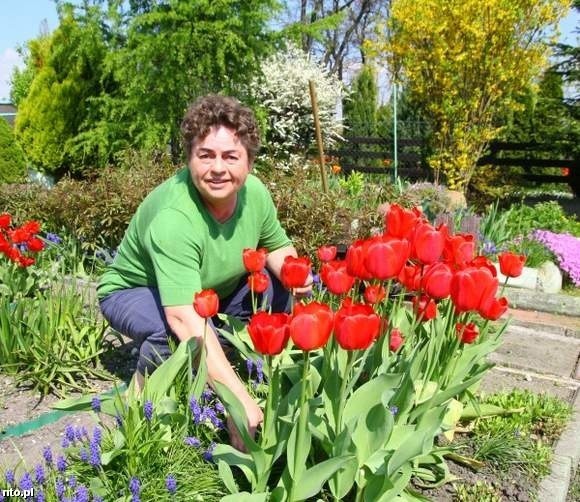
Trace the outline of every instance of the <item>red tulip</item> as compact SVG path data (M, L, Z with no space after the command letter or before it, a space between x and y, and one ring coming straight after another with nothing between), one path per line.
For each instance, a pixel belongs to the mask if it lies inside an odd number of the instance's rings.
M366 268L365 265L365 260L370 241L371 240L358 240L349 246L346 256L347 272L351 275L362 280L369 280L373 277Z
M402 239L410 237L416 225L422 218L421 211L417 208L410 209L405 209L396 204L391 204L385 216L385 234L389 236Z
M413 308L417 316L420 321L425 322L432 319L436 317L437 313L437 306L434 300L425 295L424 295L419 298L415 296L412 300Z
M451 281L450 294L455 307L458 312L464 312L472 310L478 310L484 301L495 296L498 286L498 282L487 268L481 268L467 267L466 269L455 272Z
M294 313L290 322L290 335L295 345L300 349L304 351L308 351L317 349L325 345L329 338L333 327L333 313L331 309L328 305L315 301L308 304L297 303L294 308Z
M523 255L519 255L509 252L498 255L498 259L501 273L506 276L514 278L520 276L523 270L524 265L527 257Z
M252 273L248 275L247 282L249 288L252 291L259 294L264 292L268 288L269 282L269 275L262 271L258 271Z
M390 335L389 344L389 349L393 352L397 352L400 346L404 343L404 339L399 329L395 328L391 331Z
M311 271L311 262L309 258L305 257L300 257L286 256L281 269L281 281L287 289L299 288L304 286Z
M351 289L355 281L355 277L348 274L346 262L342 260L334 260L322 264L320 275L322 281L330 292L337 295L345 294Z
M409 242L405 240L382 236L371 239L367 249L364 264L367 271L375 278L381 280L387 280L397 277L409 256Z
M469 234L457 234L453 235L447 235L445 239L445 244L443 252L443 260L452 266L461 267L472 260L475 250L475 244L473 235Z
M492 273L493 277L497 277L497 270L493 263L486 257L481 255L474 258L469 264L469 266L480 268L486 268Z
M20 226L13 230L8 230L8 234L13 244L23 244L33 237L33 234L28 231L24 226Z
M37 234L40 232L41 226L39 222L34 220L31 220L26 222L20 227L24 230L32 235Z
M381 302L386 296L386 292L384 287L380 285L370 285L365 288L363 295L365 300L368 304L376 304Z
M0 233L0 252L4 253L4 254L8 253L9 249L12 247L10 243L6 240L2 233Z
M334 260L337 254L337 246L320 246L317 251L317 256L321 262L328 262Z
M448 297L450 293L450 285L453 274L450 267L446 263L438 262L431 265L427 266L422 280L423 287L428 296L439 300Z
M18 248L10 246L5 252L6 257L11 261L14 262L19 262L20 258L21 258L21 254Z
M245 248L242 253L242 257L244 266L246 270L250 273L258 272L263 270L266 264L267 250L262 248L256 250L249 248Z
M478 329L474 323L470 323L466 324L462 323L457 323L456 326L457 335L461 342L466 344L470 344L474 342L479 334Z
M413 264L411 265L405 265L402 269L398 277L399 282L409 291L417 291L420 289L422 278L422 270L420 265Z
M31 257L23 256L25 255L20 255L18 258L18 265L25 268L35 263L35 259Z
M367 349L378 335L380 326L380 319L371 306L360 303L354 303L351 301L345 301L335 315L334 330L334 335L339 345L346 350L363 350Z
M507 310L508 306L508 302L506 298L502 297L498 299L494 297L489 297L482 302L478 311L483 318L489 320L494 321L500 318Z
M207 289L195 294L194 299L193 305L195 310L200 317L204 318L209 318L214 316L218 313L219 301L218 296L213 289Z
M11 223L11 215L7 213L3 213L1 214L0 215L0 229L5 230L6 230L10 227Z
M416 225L411 241L411 257L418 260L424 264L430 264L439 260L442 254L445 244L445 233L436 229L429 223L423 222Z
M253 315L248 325L248 332L253 343L255 350L261 354L270 355L276 355L282 352L286 346L290 335L289 323L290 321L290 315L283 313L276 313L272 314L261 311Z
M28 250L32 252L39 252L43 250L44 248L44 242L39 238L37 237L33 237L27 241L26 245Z

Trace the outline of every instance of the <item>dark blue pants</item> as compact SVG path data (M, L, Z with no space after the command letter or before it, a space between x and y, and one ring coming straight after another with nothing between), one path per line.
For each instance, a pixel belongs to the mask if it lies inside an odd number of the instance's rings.
M137 287L114 292L100 300L100 307L103 315L113 329L132 339L139 348L140 352L137 369L141 374L150 373L172 354L169 343L171 337L177 345L178 340L168 325L157 288L149 287ZM249 322L252 312L251 293L247 285L247 276L244 276L235 291L229 296L220 300L219 312L233 316L245 323ZM274 312L289 312L289 294L273 274L269 274L270 278L268 289L261 295L257 295L259 308L263 303ZM212 329L222 324L217 316L209 321ZM220 338L221 343L227 343L224 339Z

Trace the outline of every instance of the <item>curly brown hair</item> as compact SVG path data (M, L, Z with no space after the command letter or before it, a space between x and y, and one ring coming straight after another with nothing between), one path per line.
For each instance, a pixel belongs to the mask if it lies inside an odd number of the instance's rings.
M242 144L246 149L250 165L254 160L260 145L260 133L254 113L251 109L243 105L239 101L232 97L211 94L199 98L189 106L181 124L181 130L183 145L188 163L189 163L195 142L206 137L212 127L224 126L233 129Z

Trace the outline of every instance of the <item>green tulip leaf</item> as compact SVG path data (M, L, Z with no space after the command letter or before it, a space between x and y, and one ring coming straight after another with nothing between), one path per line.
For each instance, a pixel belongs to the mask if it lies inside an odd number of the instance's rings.
M234 478L232 471L230 467L225 461L221 459L217 461L218 466L218 470L221 480L230 493L239 493L239 490Z
M310 452L311 444L311 434L309 429L307 426L299 445L298 442L298 433L300 422L300 418L298 417L290 434L287 445L287 462L289 474L294 482L299 478L305 467L308 456ZM305 401L301 407L300 414L309 413L309 402Z
M188 360L188 350L193 350L194 352L199 348L195 339L192 338L187 341L180 344L174 353L155 370L146 380L144 392L153 402L157 402L168 392L174 381L177 375L184 365Z
M431 381L426 382L422 380L418 380L414 382L415 394L415 404L417 405L427 401L433 396L438 389L438 385L437 382Z
M496 405L485 403L481 403L477 405L478 411L470 402L463 410L461 417L462 420L472 420L479 417L502 416L510 415L523 412L524 408L507 409Z
M234 393L226 386L216 381L214 384L216 392L222 401L231 417L243 441L246 448L250 453L255 463L255 473L264 472L267 469L265 453L257 443L252 438L249 433L247 419L243 406Z
M232 317L219 314L219 318L226 319L226 324L230 325L234 331L233 333L226 329L219 328L217 329L218 333L236 348L239 353L243 355L247 359L252 359L256 357L252 349L253 345L245 327L240 321Z
M347 424L362 415L366 415L371 408L382 402L382 393L386 390L397 386L400 381L400 375L394 374L382 374L364 384L355 391L350 397L346 403L343 414L344 423Z
M268 499L268 493L257 493L239 492L221 498L221 502L266 502Z
M341 467L336 472L329 481L329 485L331 492L336 499L341 500L349 493L355 482L356 476L359 469L357 457L353 457Z
M212 453L213 460L219 463L222 462L230 466L236 466L243 472L250 484L255 484L256 480L255 465L251 455L241 452L229 445L223 444L217 444Z
M356 447L356 456L361 467L373 453L380 449L387 443L394 424L392 414L386 410L381 402L371 408L366 415L361 415L353 432L352 439Z
M409 420L413 421L425 413L430 409L440 405L451 398L455 397L478 381L481 377L479 374L459 384L451 387L450 387L435 394L430 400L423 403L416 407L410 414Z
M295 500L304 500L314 496L321 491L323 485L333 474L353 458L350 456L344 456L340 457L334 457L317 464L303 473L297 482L296 480L293 494Z
M124 447L126 443L126 439L123 433L118 429L116 429L113 433L112 437L113 441L114 447L119 450Z
M416 457L423 454L423 449L426 437L428 434L424 431L415 431L415 433L411 435L401 444L399 448L394 451L388 462L387 469L387 476L391 476L402 466Z
M115 448L115 449L105 452L102 453L101 458L101 462L103 466L106 466L110 464L112 460L113 460L118 456L122 454L122 450L118 449Z
M368 479L364 494L364 498L365 502L389 502L396 499L403 491L408 484L413 474L413 470L410 464L402 466L397 475L390 477L382 475L371 475Z

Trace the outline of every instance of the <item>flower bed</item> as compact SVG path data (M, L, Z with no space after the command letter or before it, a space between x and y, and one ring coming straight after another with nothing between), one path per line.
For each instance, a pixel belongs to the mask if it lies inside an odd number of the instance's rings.
M411 479L430 487L449 479L445 458L451 450L435 441L442 434L452 435L458 420L468 412L473 390L490 366L485 357L499 345L504 328L489 322L499 319L507 307L505 299L496 297L499 286L492 263L476 255L473 238L431 226L417 210L405 210L393 204L387 214L384 234L352 243L344 259L337 259L333 246L320 248L317 258L321 266L312 299L295 303L292 314L273 314L257 309L260 302L262 252L249 250L245 257L255 298L255 314L247 328L229 320L231 330L221 330L241 354L241 373L258 372L250 388L264 406L264 423L256 438L248 430L242 406L230 391L216 382L217 397L207 391L203 348L190 341L179 346L173 356L146 381L143 393L84 398L62 402L58 408L92 410L103 420L98 432L68 429L63 443L68 455L61 460L47 452L42 466L9 482L11 487L32 485L48 500L94 500L116 498L127 500L210 500L225 496L224 500L305 500L314 496L348 500L389 500L399 496L412 497ZM282 281L289 290L303 286L310 272L310 259L302 257L286 261L282 270ZM239 430L247 452L234 450L224 433L222 411ZM215 298L208 290L195 299L196 310L207 318L216 311ZM516 275L521 261L512 256L507 262L510 275ZM198 357L202 360L194 377L188 369Z

